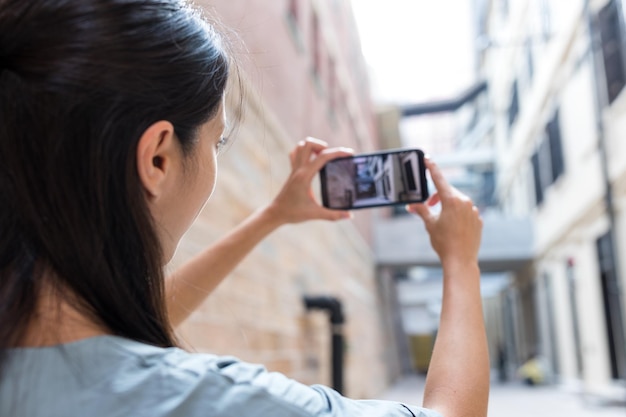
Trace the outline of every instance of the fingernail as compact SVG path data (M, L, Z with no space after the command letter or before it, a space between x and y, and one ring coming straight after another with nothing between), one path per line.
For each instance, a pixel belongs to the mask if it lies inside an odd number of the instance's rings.
M354 153L355 152L353 148L345 147L340 147L339 149L344 152L350 153Z

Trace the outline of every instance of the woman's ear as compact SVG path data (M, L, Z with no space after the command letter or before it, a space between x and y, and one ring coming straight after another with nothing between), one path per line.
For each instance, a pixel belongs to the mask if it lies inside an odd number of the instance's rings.
M173 125L167 121L158 121L147 128L142 135L138 143L137 148L136 158L138 174L149 199L153 200L161 196L163 192L173 178L175 163L180 156L180 150L174 132Z

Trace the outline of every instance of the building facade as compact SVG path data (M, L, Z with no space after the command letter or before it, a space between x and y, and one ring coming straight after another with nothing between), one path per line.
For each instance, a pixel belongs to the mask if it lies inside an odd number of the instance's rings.
M579 388L589 394L622 395L626 378L626 191L626 94L623 87L626 80L626 44L623 3L618 0L579 1L535 0L516 1L496 0L476 0L479 40L477 44L478 68L489 84L489 102L482 111L494 117L493 135L496 146L496 197L507 216L532 219L534 235L533 262L512 276L512 283L500 296L501 317L500 332L508 347L506 354L512 370L532 354L544 357L552 381Z
M290 172L288 153L307 135L327 140L332 146L351 146L359 153L377 148L377 139L364 62L349 0L283 0L199 0L195 3L227 30L242 72L227 94L227 115L243 111L243 121L234 131L233 144L218 159L220 171L215 193L181 243L170 270L201 251L258 208L271 201ZM390 344L385 340L371 247L368 213L358 213L354 221L331 223L319 221L283 227L259 245L179 329L180 338L190 349L236 356L244 360L263 364L272 371L279 371L306 384L320 383L331 385L331 324L325 312L307 310L303 297L321 295L334 297L341 302L346 322L344 326L344 393L352 397L373 397L385 389L391 376L385 362ZM316 193L320 185L314 181Z

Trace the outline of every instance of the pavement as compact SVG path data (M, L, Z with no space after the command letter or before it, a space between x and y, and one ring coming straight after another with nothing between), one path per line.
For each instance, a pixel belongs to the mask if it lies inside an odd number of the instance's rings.
M515 382L501 384L494 381L491 385L488 417L622 417L626 417L626 403L613 403L609 404L566 390L558 385L531 387ZM418 375L403 377L383 395L382 399L397 401L409 404L422 405L422 400L425 377Z

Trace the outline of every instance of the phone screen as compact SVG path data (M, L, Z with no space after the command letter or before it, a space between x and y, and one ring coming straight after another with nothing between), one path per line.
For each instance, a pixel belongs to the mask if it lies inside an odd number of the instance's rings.
M405 204L425 201L428 197L428 189L426 183L425 169L422 151L417 149L402 149L359 155L332 160L324 166L320 172L322 199L323 205L328 208L345 210L401 204Z

